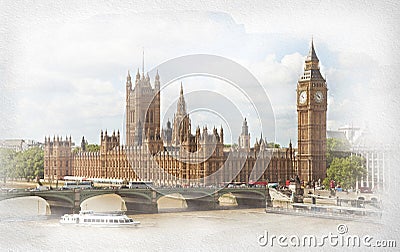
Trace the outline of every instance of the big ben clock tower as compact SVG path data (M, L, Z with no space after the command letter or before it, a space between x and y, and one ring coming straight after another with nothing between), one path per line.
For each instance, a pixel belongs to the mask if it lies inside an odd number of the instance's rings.
M298 174L301 180L307 182L322 180L326 177L326 136L327 88L326 81L322 76L319 69L319 60L315 52L314 46L312 40L310 50L305 62L304 73L300 78L297 85L297 101L298 123L298 152L297 156L298 164L297 163Z

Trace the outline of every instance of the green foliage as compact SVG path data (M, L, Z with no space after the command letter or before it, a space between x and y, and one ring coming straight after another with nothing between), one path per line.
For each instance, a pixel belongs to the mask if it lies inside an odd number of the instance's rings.
M72 149L72 153L75 154L81 151L81 148L80 147L76 147Z
M267 148L280 148L280 144L279 144L272 142L268 142L267 144Z
M361 157L357 156L351 156L342 158L334 157L330 166L327 171L327 176L323 182L326 188L329 188L329 184L332 179L337 183L335 184L340 186L345 189L355 188L356 179L366 174L366 170L364 164L365 160Z
M346 140L339 139L333 138L328 138L327 141L326 145L327 149L326 157L327 163L327 167L331 167L330 166L334 158L344 158L350 156L350 147L351 149L349 142Z
M96 152L100 150L100 146L96 144L86 144L86 151L91 152Z
M91 152L95 152L100 151L100 145L94 144L90 144L86 143L85 146L86 151ZM74 154L78 153L78 152L82 151L82 148L81 147L77 147L73 149L72 152Z
M236 143L232 143L234 144L224 144L224 148L232 148L230 147L234 148L237 148L238 146L238 144Z
M6 178L11 176L14 177L15 172L14 165L16 153L15 150L7 149L2 149L4 148L0 149L0 179L1 177L4 181L5 183Z
M5 149L0 149L0 175L4 180L7 178L23 178L28 180L33 180L38 176L39 178L43 178L44 172L44 151L38 147L34 147L21 152L17 152L13 150Z

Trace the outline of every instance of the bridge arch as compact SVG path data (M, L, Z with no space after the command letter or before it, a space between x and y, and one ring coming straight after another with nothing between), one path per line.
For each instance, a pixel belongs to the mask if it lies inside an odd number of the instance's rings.
M81 210L92 210L100 212L111 211L125 211L127 210L126 206L125 201L120 195L113 193L109 193L111 194L103 194L94 196L86 199L81 202L80 205Z
M41 197L35 196L24 196L20 197L5 199L0 201L0 205L1 219L4 219L16 217L20 218L34 216L47 215L51 215L51 209L49 204L46 200Z
M209 197L213 197L213 195L207 191L198 190L188 190L170 189L166 189L162 190L157 190L157 197L156 195L157 201L162 197L170 195L178 194L182 196L185 200L191 200L201 198Z
M119 195L120 195L125 202L128 214L147 213L156 213L158 212L157 203L155 199L156 194L154 191L147 189L139 189L137 190L120 190L115 193Z
M119 192L117 192L115 193L119 195L123 198L135 196L135 197L142 198L149 201L152 201L152 197L150 195L140 192L133 191L129 191L125 192L121 191Z
M157 201L158 211L167 211L170 209L175 209L173 210L180 209L187 209L188 207L186 199L179 193L170 193L172 194L163 195L159 197Z
M157 202L163 203L163 200L159 201L160 198L165 199L169 197L172 198L178 194L182 204L184 204L183 199L185 200L187 206L186 210L190 211L203 210L208 210L217 209L218 205L218 199L213 191L209 190L199 189L200 190L189 188L190 189L180 188L170 188L166 189L157 190Z
M152 199L152 191L147 189L137 189L135 190L85 190L81 191L81 196L80 200L81 204L81 209L86 209L85 203L90 202L90 199L96 197L95 200L117 200L117 203L114 202L114 208L119 208L118 210L126 211L127 214L146 213L153 213L157 212L157 208L156 204ZM106 197L100 197L103 195L111 195ZM119 204L118 202L117 198L120 198ZM120 207L116 207L121 203ZM95 207L100 209L102 207ZM114 194L116 196L110 196ZM108 211L107 209L102 211Z
M236 196L231 193L232 192L226 192L228 193L221 194L218 199L219 205L221 207L237 207L238 205L237 201Z

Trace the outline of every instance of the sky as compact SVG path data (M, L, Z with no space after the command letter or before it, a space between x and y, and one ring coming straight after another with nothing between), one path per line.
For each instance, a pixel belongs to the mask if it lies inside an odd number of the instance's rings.
M363 1L296 1L292 3L281 3L277 1L224 1L191 3L187 1L170 2L150 1L125 2L79 1L24 2L2 1L0 19L0 139L20 138L44 141L44 136L70 136L78 144L83 135L90 143L99 143L101 130L124 130L125 84L128 69L133 77L138 68L142 69L142 53L145 52L145 72L153 73L158 66L169 60L186 55L199 54L217 55L236 62L253 75L265 92L260 100L246 101L244 93L237 92L232 83L208 76L192 76L173 81L161 93L162 125L171 118L182 81L188 108L192 113L192 127L207 125L208 129L224 126L226 143L237 142L243 118L247 118L253 142L262 132L267 141L275 141L286 147L290 140L297 146L296 84L302 73L305 59L313 39L322 74L328 80L328 111L327 128L333 130L345 125L358 126L380 134L379 139L391 141L395 133L396 109L399 105L396 84L399 57L393 57L397 49L399 5L394 1L382 1L368 4ZM272 106L273 114L267 120L275 124L261 125L258 111L251 107L252 101L259 106ZM206 101L197 95L199 91L210 93L209 104L213 105L207 110ZM238 108L234 118L226 120L233 108ZM169 74L160 72L161 84L164 76Z

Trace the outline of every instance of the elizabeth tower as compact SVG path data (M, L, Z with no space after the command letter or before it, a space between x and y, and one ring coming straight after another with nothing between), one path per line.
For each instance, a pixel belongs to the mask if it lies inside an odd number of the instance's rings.
M326 137L327 87L325 79L321 75L319 67L319 60L315 52L313 42L311 42L311 47L305 62L304 74L300 77L297 86L297 101L298 123L298 153L297 157L298 163L298 174L301 180L307 182L322 180L326 177Z

